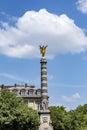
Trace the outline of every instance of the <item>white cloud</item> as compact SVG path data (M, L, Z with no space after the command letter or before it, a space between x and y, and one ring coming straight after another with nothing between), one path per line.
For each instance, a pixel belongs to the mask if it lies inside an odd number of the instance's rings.
M78 0L77 5L78 10L79 10L83 13L87 13L87 0Z
M80 97L79 93L76 93L74 94L73 95L68 97L69 96L62 96L62 99L67 102L72 102L82 98Z
M41 9L41 10L37 12L33 11L27 11L22 17L18 18L17 23L16 21L15 26L11 26L7 24L9 23L2 23L1 22L2 26L0 29L0 53L8 56L20 58L33 58L40 57L39 49L39 45L43 44L46 45L46 44L48 45L47 52L47 56L48 58L52 58L56 56L57 54L72 53L79 53L85 51L86 51L87 42L87 38L84 33L83 30L76 25L75 25L74 21L67 16L68 15L63 14L59 16L54 14L50 13L44 9Z

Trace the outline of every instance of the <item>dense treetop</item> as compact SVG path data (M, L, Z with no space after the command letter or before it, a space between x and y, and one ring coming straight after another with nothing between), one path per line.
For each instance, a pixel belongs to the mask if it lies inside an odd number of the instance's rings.
M27 106L24 102L22 98L16 97L18 96L11 92L10 93L8 89L2 89L0 92L0 130L38 130L39 122L39 116L37 111L33 110ZM54 130L87 130L87 104L86 104L82 106L78 106L75 110L66 111L65 107L63 106L53 106L49 107L49 108L51 112L51 117L52 123Z
M28 108L28 106L24 103L23 99L18 97L13 93L6 89L2 89L0 92L0 130L37 130L37 128L39 124L39 117L37 111L30 109L32 108Z
M78 106L75 110L72 110L68 112L64 109L66 108L62 106L58 107L60 106L52 106L49 108L51 112L52 126L53 124L54 130L87 130L87 104L86 104L82 106Z

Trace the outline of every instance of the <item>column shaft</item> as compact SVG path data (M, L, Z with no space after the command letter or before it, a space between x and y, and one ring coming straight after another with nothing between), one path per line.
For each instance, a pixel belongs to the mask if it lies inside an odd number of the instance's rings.
M40 62L41 64L41 92L42 100L46 99L47 100L48 100L48 96L47 87L47 70L46 66L47 62L45 58L42 58Z

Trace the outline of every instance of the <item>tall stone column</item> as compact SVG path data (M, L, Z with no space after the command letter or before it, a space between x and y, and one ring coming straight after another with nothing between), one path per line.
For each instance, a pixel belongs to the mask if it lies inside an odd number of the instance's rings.
M47 86L47 70L46 66L47 62L45 57L44 59L42 56L40 63L41 63L41 100L42 106L42 110L48 110L48 99Z
M41 62L40 60L41 66L41 108L39 112L40 119L40 123L39 130L53 130L53 128L51 124L50 113L49 109L48 108L48 98L47 83L47 70L46 66L47 62L45 57L46 47L48 46L40 46L40 51L42 55Z

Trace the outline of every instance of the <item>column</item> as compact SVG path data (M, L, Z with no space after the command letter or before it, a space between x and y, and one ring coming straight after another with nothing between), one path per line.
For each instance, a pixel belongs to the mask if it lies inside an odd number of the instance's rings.
M48 109L48 99L47 86L47 71L46 66L47 62L45 58L41 58L41 62L40 60L41 66L41 96L42 100L41 98L42 102L42 109L44 110Z

